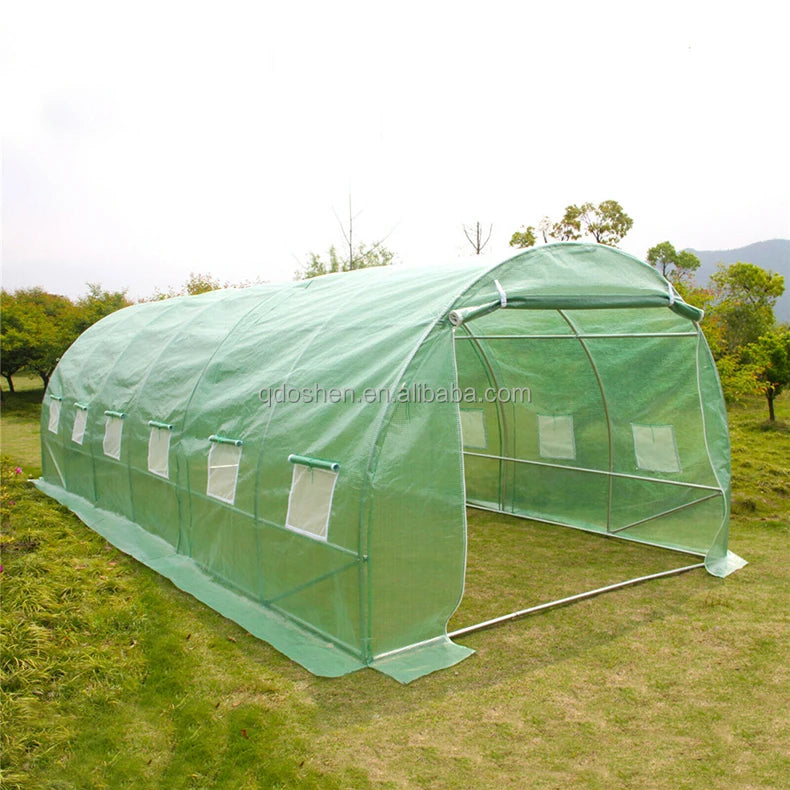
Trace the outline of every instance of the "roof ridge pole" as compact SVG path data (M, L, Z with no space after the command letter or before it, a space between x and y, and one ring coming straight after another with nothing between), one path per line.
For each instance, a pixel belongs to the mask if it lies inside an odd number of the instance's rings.
M564 310L558 308L557 312L570 328L579 342L587 357L597 382L601 396L607 426L608 442L609 463L607 507L606 518L606 532L611 533L611 520L613 500L613 438L611 421L605 392L600 374L589 349L574 323L566 314Z

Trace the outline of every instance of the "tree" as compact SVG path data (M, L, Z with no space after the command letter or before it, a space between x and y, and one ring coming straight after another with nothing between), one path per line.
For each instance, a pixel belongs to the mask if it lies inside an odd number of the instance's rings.
M761 393L759 378L761 371L760 365L752 363L745 363L740 354L726 353L716 358L716 365L724 398L727 403L739 402L745 397Z
M580 206L574 204L567 207L562 219L552 226L551 236L563 240L578 240L584 234L591 236L598 243L615 247L633 226L633 221L616 200L605 200L596 206L591 202L584 203Z
M700 325L714 358L718 362L728 351L725 336L725 328L721 317L716 310L716 295L712 289L698 286L692 275L687 279L677 279L673 285L684 301L703 310L705 314L704 319Z
M559 221L552 223L548 217L544 217L538 225L545 244L549 237L562 241L576 241L587 235L599 243L610 246L616 246L633 226L633 219L626 214L621 205L616 200L606 200L596 205L590 202L579 205L573 204L566 207L565 212ZM530 225L526 230L534 234L534 228ZM532 246L513 244L511 239L512 246Z
M773 308L777 300L784 292L784 278L780 275L747 262L739 262L726 266L721 263L711 278L715 299L713 310L723 323L725 348L731 352L737 351L751 343L755 343L761 336L770 332L775 323Z
M188 278L179 289L170 287L165 293L156 288L152 296L141 299L140 301L158 301L188 295L195 295L225 288L239 288L260 282L259 278L252 283L248 282L243 282L236 284L232 284L226 281L224 284L218 279L209 273L200 273L190 272Z
M30 349L25 330L23 309L19 304L15 294L2 290L0 294L0 336L2 340L2 355L0 355L0 374L6 379L10 392L15 392L13 376L27 365L30 359Z
M490 223L487 233L484 232L481 224L478 220L472 228L469 228L465 225L462 226L464 234L467 240L473 248L476 255L480 254L489 241L492 233L493 225Z
M66 297L47 293L40 288L19 289L14 293L9 312L3 315L3 354L5 358L7 342L12 361L3 375L17 365L16 371L24 369L39 374L46 388L50 376L60 357L80 333L77 307ZM13 385L6 375L10 390Z
M36 323L36 327L33 337L33 348L31 357L27 367L40 376L46 389L49 379L60 358L80 333L77 308L67 297L46 293L38 289L31 289L31 301Z
M522 229L515 232L512 236L509 243L510 246L518 248L528 248L534 246L536 242L535 229L533 226L522 226Z
M699 258L689 251L676 251L674 247L669 241L664 241L647 250L647 262L660 271L663 276L667 278L673 274L677 279L690 278L693 272L699 268L700 264Z
M348 200L348 227L344 225L336 211L332 210L341 230L347 249L347 254L343 263L339 264L339 268L330 269L330 271L349 271L357 269L388 265L392 263L395 255L382 245L390 234L370 245L363 243L354 243L354 221L362 212L352 213L352 198L349 193ZM338 257L336 250L334 257Z
M550 236L561 241L575 241L580 239L582 234L582 215L587 208L592 208L592 204L586 203L581 206L571 205L567 206L562 219L552 225L550 232Z
M223 286L220 281L208 273L200 273L190 272L189 277L185 283L183 290L186 295L195 295L221 289L224 287L229 287L227 283Z
M341 230L347 250L341 258L335 245L330 246L328 253L328 260L322 259L320 254L309 252L307 262L295 272L295 279L307 279L330 273L351 271L358 269L391 265L394 261L395 254L383 245L389 234L373 244L354 242L354 221L361 212L353 215L351 196L349 194L348 205L348 228L344 225L337 213L333 210Z
M538 225L538 230L540 231L544 244L548 244L548 238L551 232L552 224L550 218L544 214Z
M126 290L114 292L103 290L99 283L88 283L88 293L77 300L78 318L78 330L81 332L108 315L132 304L128 299Z
M775 423L775 416L774 403L775 399L790 382L790 330L784 327L776 331L772 331L763 335L754 343L746 347L743 356L746 365L750 363L758 367L757 380L759 388L766 397L769 411L769 420Z
M330 273L345 272L357 269L367 268L391 265L394 259L394 254L380 243L370 246L360 242L352 249L350 258L341 258L334 245L330 247L326 259L322 258L320 254L309 252L307 262L296 274L296 279L307 279Z
M626 214L618 202L614 200L607 200L600 203L597 208L589 204L585 205L590 208L582 217L582 221L586 226L587 233L593 236L598 243L615 247L633 226L633 219Z
M2 292L2 374L8 384L10 391L14 392L13 375L24 370L39 374L46 388L55 365L71 344L83 331L106 315L129 304L125 292L114 292L104 291L99 284L89 284L87 294L79 299L76 304L66 297L48 293L40 288L20 289L13 293Z

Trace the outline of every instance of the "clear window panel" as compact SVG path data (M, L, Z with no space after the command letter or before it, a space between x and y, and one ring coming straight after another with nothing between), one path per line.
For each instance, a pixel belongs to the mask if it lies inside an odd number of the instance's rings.
M338 474L329 470L310 467L300 464L294 464L291 491L290 491L286 524L288 528L323 540L327 539L328 527L334 489Z
M51 399L49 405L49 411L48 430L53 433L57 433L58 431L61 408L61 403L59 400Z
M165 478L169 478L169 454L171 434L171 430L167 428L153 426L150 431L148 449L148 470L152 473Z
M576 458L576 452L573 422L573 417L565 415L555 416L537 415L538 426L539 448L540 456L546 458L571 460Z
M461 409L460 414L462 435L464 447L472 449L487 449L487 438L484 414L483 409Z
M83 444L87 423L88 411L77 407L75 414L72 433L72 441L80 445Z
M632 424L636 464L638 469L669 473L676 473L682 471L677 449L674 429L672 425L646 425Z
M120 459L121 451L121 445L123 426L123 418L109 415L106 418L105 433L103 441L103 450L106 455L116 459Z
M208 464L208 472L207 495L230 504L234 504L238 476L238 472L242 455L242 447L223 443L212 443L209 453Z

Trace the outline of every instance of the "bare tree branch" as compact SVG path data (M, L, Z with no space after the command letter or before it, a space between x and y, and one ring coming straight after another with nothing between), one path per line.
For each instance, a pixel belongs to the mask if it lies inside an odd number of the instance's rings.
M475 222L473 239L465 224L461 225L465 236L475 251L475 254L480 254L492 236L493 224L490 224L487 237L483 241L483 230L480 222Z

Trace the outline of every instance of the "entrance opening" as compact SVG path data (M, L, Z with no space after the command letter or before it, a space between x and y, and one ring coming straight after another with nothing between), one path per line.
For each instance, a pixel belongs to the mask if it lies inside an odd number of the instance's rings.
M493 625L586 597L592 592L603 592L635 579L646 580L656 574L672 572L680 568L703 567L699 557L629 541L614 540L580 530L563 530L547 524L469 507L467 511L467 566L464 598L448 624L448 633L453 638Z
M597 533L673 550L669 552L624 551L618 579L606 574L590 581L606 587L623 579L622 571L641 570L627 582L658 572L701 565L701 559L726 514L725 497L707 452L703 410L698 389L698 329L693 323L666 310L517 310L499 310L455 328L455 346L462 427L466 501L469 508ZM517 527L513 520L480 515L469 518L467 581L474 583L477 560L489 562L479 541L495 546ZM595 566L588 556L567 566L560 536L556 538L553 576L562 575L561 568L569 568L577 589L557 588L559 600L586 589L586 570ZM534 578L529 548L512 552L504 545L499 556L525 556L525 572L519 582ZM613 563L617 553L593 540L590 548ZM535 534L535 525L525 525L521 532L544 536L546 528ZM640 568L627 558L639 557L645 563ZM492 536L497 523L503 534ZM497 594L498 609L504 600ZM490 589L504 589L496 582Z

